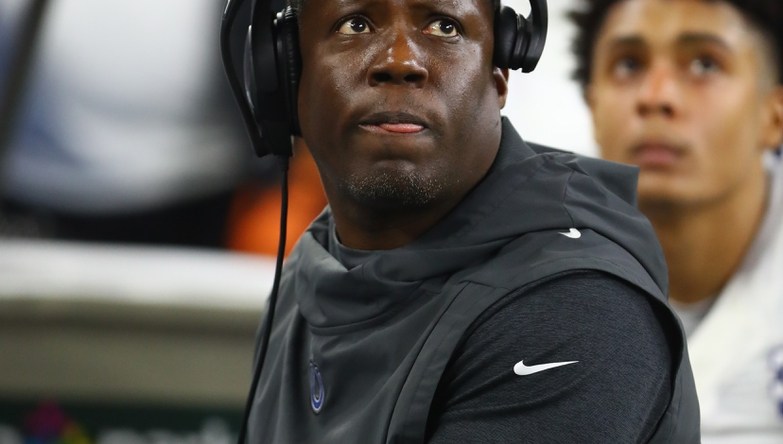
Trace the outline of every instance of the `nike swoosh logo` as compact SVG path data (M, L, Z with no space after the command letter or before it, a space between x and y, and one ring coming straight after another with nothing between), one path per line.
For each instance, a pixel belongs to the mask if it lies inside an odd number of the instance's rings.
M560 235L561 234L572 239L579 239L582 235L580 231L579 230L575 228L571 228L568 232L560 232Z
M520 362L516 363L513 369L515 374L522 376L526 376L534 374L543 371L567 365L574 364L580 361L572 361L543 364L528 366L523 363L523 361L518 361Z

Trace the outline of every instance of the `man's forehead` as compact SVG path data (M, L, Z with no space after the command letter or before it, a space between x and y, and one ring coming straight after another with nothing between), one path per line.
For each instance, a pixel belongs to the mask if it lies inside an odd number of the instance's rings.
M748 23L739 11L732 6L724 2L680 1L674 0L634 0L626 2L617 2L610 11L602 30L599 40L623 45L660 43L693 45L701 43L708 44L718 44L729 47L742 44L749 34Z
M299 14L302 20L333 20L339 17L356 14L387 14L393 11L409 11L420 16L425 15L429 17L434 17L439 14L459 20L463 17L473 16L492 21L494 15L493 0L307 0L299 10Z
M413 7L431 7L435 8L442 7L456 7L467 3L480 4L482 3L493 4L493 0L301 0L301 3L305 3L315 5L345 7L368 6L384 6L389 5Z

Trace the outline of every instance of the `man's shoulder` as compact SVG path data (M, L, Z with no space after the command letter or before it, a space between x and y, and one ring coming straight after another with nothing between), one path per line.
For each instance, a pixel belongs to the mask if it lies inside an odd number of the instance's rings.
M631 205L636 205L636 188L639 169L635 166L607 160L535 143L526 143L536 155L547 157L552 161L565 165L574 171L587 177Z
M646 291L658 299L663 300L663 292L644 265L638 261L634 255L621 245L597 231L588 227L564 227L530 232L509 243L490 261L482 264L474 269L469 280L482 284L514 290L552 276L573 271L588 270L601 272L627 282Z

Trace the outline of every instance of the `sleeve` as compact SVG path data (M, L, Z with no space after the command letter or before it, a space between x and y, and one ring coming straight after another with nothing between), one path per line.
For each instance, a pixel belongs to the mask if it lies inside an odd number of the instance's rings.
M596 271L578 271L564 274L508 297L477 319L453 357L442 378L431 407L428 425L428 443L480 442L571 443L643 443L652 435L670 400L673 375L673 360L667 340L666 325L659 320L647 296L639 289L615 277Z

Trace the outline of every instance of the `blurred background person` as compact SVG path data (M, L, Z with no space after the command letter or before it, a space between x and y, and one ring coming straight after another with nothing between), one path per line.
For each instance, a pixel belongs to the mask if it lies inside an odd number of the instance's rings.
M576 76L592 114L595 138L604 158L640 166L638 196L640 208L651 221L662 244L669 267L671 301L689 335L689 347L701 408L704 443L783 443L783 252L783 181L780 157L775 153L783 138L783 4L778 0L732 0L710 1L664 0L585 0L570 16L578 29L573 46L577 61Z
M14 116L1 116L15 122L5 139L0 180L4 234L75 240L180 245L216 248L227 248L233 224L241 222L244 212L231 210L242 186L276 187L273 165L255 158L240 120L219 60L218 33L224 0L113 0L61 0L49 2L43 13L27 76ZM3 0L0 4L0 60L4 60L0 83L8 87L13 56L28 42L20 37L20 26L33 3L26 0Z
M274 261L268 257L234 254L237 250L275 255L279 230L279 174L274 160L255 157L222 67L218 34L225 0L56 0L0 0L0 134L0 174L0 417L0 444L40 436L39 424L78 424L98 442L112 442L99 436L130 427L144 438L148 430L190 436L224 436L240 414L250 377L253 337L272 280ZM302 179L310 155L298 148L291 165L291 219L313 218L324 206L310 202L322 193L317 175ZM30 18L40 10L36 29L28 33ZM289 226L289 237L299 237L294 225ZM215 433L211 419L220 419ZM5 432L20 438L7 441ZM68 426L55 433L67 434Z

